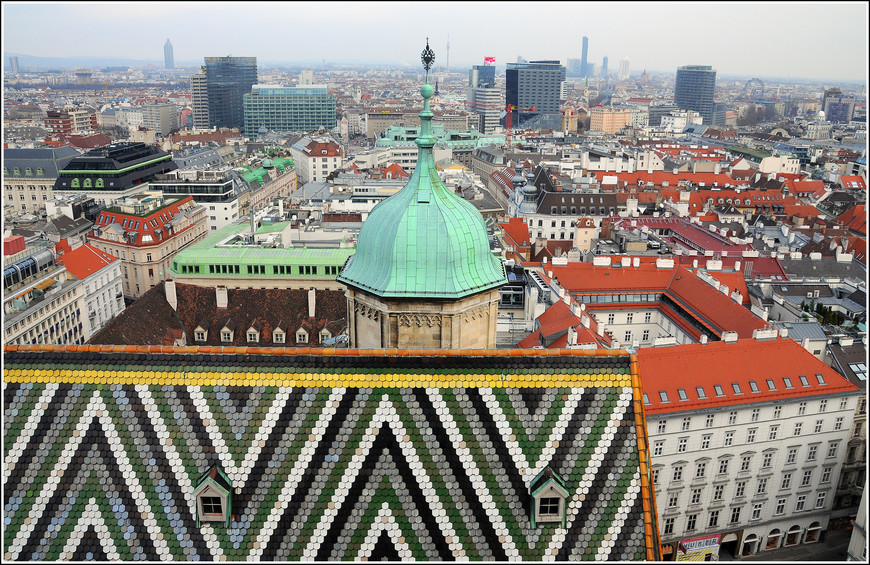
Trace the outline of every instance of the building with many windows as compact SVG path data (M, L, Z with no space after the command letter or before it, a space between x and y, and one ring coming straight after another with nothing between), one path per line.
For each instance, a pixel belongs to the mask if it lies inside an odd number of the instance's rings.
M467 98L470 111L480 114L480 132L485 133L491 133L497 130L500 126L501 115L505 107L503 92L496 88L495 79L495 65L474 65L469 72L469 86Z
M818 541L828 526L853 419L862 391L789 338L760 339L756 338L668 347L646 348L638 351L639 370L643 376L644 400L651 453L651 465L664 559L677 560L739 557Z
M40 241L35 244L26 245L23 236L14 236L4 240L3 322L4 344L11 345L36 344L82 344L90 337L89 328L85 326L86 313L84 284L69 273L66 267L58 261L47 240Z
M194 127L201 128L204 123L208 127L244 129L244 120L243 101L244 95L251 92L253 85L257 84L257 64L256 57L206 57L200 74L191 76L192 99L194 111Z
M171 154L141 142L120 142L91 150L70 160L59 172L54 187L54 193L62 195L86 194L103 206L110 206L116 199L124 198L145 192L155 175L177 169L177 165L172 161Z
M526 63L507 63L505 90L505 103L519 109L513 110L512 127L520 127L536 119L536 127L543 128L559 129L561 122L560 107L564 92L566 69L557 61L533 61Z
M260 131L285 132L304 132L335 128L337 123L336 104L336 96L327 92L327 86L316 85L304 86L287 86L253 85L251 92L243 96L244 126L244 133L247 138L255 139Z
M3 149L3 203L5 211L15 213L36 213L45 208L45 203L53 198L53 189L60 171L74 158L79 156L79 152L69 145L56 148Z
M161 281L169 278L169 268L175 254L202 239L207 234L206 209L195 202L192 197L164 197L160 195L141 195L123 200L100 214L88 239L92 246L121 259L124 282L124 296L130 298L137 298Z
M343 265L355 250L349 236L326 239L325 234L309 231L302 227L295 227L291 222L265 224L252 233L250 224L240 223L223 228L177 254L171 261L170 276L179 283L211 287L221 286L232 289L256 288L344 290L344 285L336 282L336 277Z
M304 137L291 146L291 155L296 166L298 181L303 184L325 180L329 174L338 169L343 164L344 148L332 138L321 136L315 137Z
M711 66L699 65L690 65L677 68L674 95L674 104L680 109L698 111L703 118L703 124L712 126L714 114L714 94L716 79L716 72Z
M58 259L72 276L81 281L84 286L83 300L84 304L83 318L85 327L83 329L86 335L92 336L124 310L121 260L88 244L84 244L76 248L65 251Z

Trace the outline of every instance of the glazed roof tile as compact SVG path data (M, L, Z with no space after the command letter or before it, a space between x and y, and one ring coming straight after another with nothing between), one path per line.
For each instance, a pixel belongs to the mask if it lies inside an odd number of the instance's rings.
M79 347L6 347L4 424L5 560L352 560L381 558L427 560L659 559L658 539L636 362L623 352L524 352L345 350L282 350L277 354L249 348ZM564 479L568 491L567 528L544 525L531 529L528 511L530 481L548 466ZM193 490L198 479L214 464L219 464L232 484L232 520L197 525Z

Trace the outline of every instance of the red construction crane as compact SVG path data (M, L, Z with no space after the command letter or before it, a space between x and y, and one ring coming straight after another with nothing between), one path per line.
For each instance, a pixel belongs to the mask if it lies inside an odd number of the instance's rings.
M465 105L481 108L494 109L498 109L505 112L504 116L506 120L505 124L507 133L506 134L506 144L510 145L511 140L512 122L512 111L535 111L535 107L525 108L518 107L510 104L505 104L504 106L498 105L493 105L471 102L465 102Z
M461 105L489 109L496 109L501 110L506 113L501 117L505 117L506 135L506 144L510 145L511 140L512 122L512 112L515 111L519 112L523 111L528 112L535 112L535 107L524 108L515 106L510 104L500 105L493 105L466 101L462 103L444 101L440 101L437 103L444 105L450 105L459 106Z

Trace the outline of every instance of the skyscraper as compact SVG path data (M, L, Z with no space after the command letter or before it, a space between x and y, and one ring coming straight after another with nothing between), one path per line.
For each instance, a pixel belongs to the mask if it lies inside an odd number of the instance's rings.
M716 72L711 66L697 65L690 65L677 68L674 98L675 105L682 109L694 110L702 114L704 125L712 125L714 113L714 94L716 78Z
M208 95L205 71L204 66L201 71L191 76L190 82L191 84L191 98L193 110L193 125L194 129L209 129Z
M822 109L825 114L826 120L832 123L847 123L851 121L854 111L856 100L854 96L844 95L839 88L831 88L824 91L822 103Z
M244 129L243 97L252 91L253 85L257 83L257 64L256 57L206 57L204 68L208 118L208 127ZM195 104L194 108L195 116L197 108Z
M603 59L601 73L601 77L606 79L608 75L608 57L604 55Z
M480 132L485 133L491 133L498 127L501 113L504 107L502 100L502 94L495 86L495 65L474 65L469 72L469 88L467 100L470 104L470 110L481 116Z
M174 59L173 46L168 38L164 46L165 69L174 69Z
M582 38L582 48L580 74L581 77L587 77L588 37L584 36Z
M624 59L620 61L620 64L618 76L618 80L627 80L630 75L630 63L629 59Z
M535 127L556 129L561 126L560 106L563 85L566 75L566 69L557 61L549 60L545 61L533 61L526 63L508 63L506 71L505 103L520 108L535 108L534 111L525 110L515 113L512 118L514 126L522 125L535 118L539 118Z

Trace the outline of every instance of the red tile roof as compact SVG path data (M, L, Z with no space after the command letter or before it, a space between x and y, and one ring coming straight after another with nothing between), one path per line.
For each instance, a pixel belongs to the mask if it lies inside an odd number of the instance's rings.
M510 218L507 224L499 224L503 230L508 242L512 243L516 248L527 247L530 245L530 238L528 226L523 220L522 218Z
M866 224L867 220L866 205L856 205L845 212L836 218L836 221L842 224L850 230L866 236Z
M142 215L129 214L111 209L104 210L98 217L94 226L95 230L105 230L112 229L113 224L119 226L128 234L136 233L135 237L125 241L131 245L153 245L165 239L179 235L187 230L190 226L179 229L171 228L166 225L174 220L175 216L182 213L181 208L188 203L193 203L193 198L189 196ZM104 239L92 232L89 237L99 239ZM145 236L150 236L150 242L146 240ZM123 227L126 221L128 226Z
M862 190L866 190L866 184L864 178L860 176L844 175L840 179L842 185L846 188L853 188Z
M59 259L72 275L81 280L102 269L118 259L110 254L95 248L88 244L84 244L74 250L66 251Z
M671 413L786 399L791 398L854 392L858 389L833 369L823 363L793 340L780 338L763 341L749 338L732 343L715 342L656 348L641 348L637 353L639 370L644 393L649 402L646 406L646 414ZM680 400L679 389L685 390L687 400ZM769 390L767 379L772 379L776 390ZM706 398L700 398L696 387L702 387ZM658 391L665 391L668 401L664 403ZM714 385L720 385L723 395L718 397ZM736 382L742 394L735 392L731 384ZM753 392L751 381L755 382L760 392ZM802 384L800 375L806 375L807 387ZM821 374L825 384L819 384L816 374ZM792 387L788 388L783 378L790 379Z
M739 337L751 337L754 330L767 328L767 323L730 297L735 288L746 298L748 294L744 283L738 285L737 278L723 277L730 281L726 295L698 277L689 268L678 266L673 269L659 268L654 264L641 261L638 267L618 267L596 266L591 263L573 263L566 266L554 266L550 268L558 282L565 290L575 295L634 294L662 293L678 304L692 317L718 336L727 331L736 331ZM641 304L648 308L654 304L638 302L634 306ZM632 307L625 303L619 303L619 307ZM589 309L596 309L596 305L590 305Z

